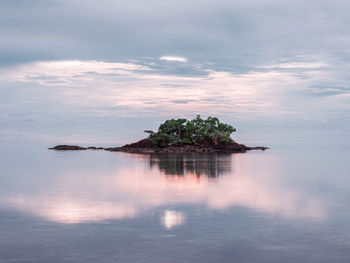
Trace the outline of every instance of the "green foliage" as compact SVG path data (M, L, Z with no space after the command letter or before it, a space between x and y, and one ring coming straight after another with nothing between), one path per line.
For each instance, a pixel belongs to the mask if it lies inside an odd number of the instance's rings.
M191 120L183 119L173 119L165 121L164 123L160 125L157 132L154 132L149 130L145 130L146 133L150 133L148 139L154 144L161 147L175 145L194 145L198 144L199 140L206 138L210 138L215 145L221 142L228 142L230 139L230 134L237 130L230 125L226 124L220 122L218 118L214 117L208 117L206 120L201 118L199 114L195 119Z

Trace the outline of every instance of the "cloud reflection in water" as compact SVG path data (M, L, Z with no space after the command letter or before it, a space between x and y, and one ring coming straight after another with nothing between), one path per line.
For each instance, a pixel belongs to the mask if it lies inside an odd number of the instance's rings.
M57 182L39 188L36 194L17 194L8 197L6 203L11 208L56 222L63 223L71 223L94 222L104 220L129 218L138 216L143 212L161 207L181 205L204 205L211 209L221 210L236 206L266 213L295 218L306 217L320 219L325 218L325 211L320 201L289 187L283 183L278 175L278 164L271 155L233 154L235 155L197 154L139 155L118 153L116 162L120 156L130 158L137 165L120 165L104 173L87 172L82 176L69 172L57 178ZM162 220L165 227L169 229L184 222L185 215L178 211L166 210Z
M171 229L172 228L183 224L185 219L184 214L178 211L166 210L164 213L164 214L161 219L162 223L167 229Z

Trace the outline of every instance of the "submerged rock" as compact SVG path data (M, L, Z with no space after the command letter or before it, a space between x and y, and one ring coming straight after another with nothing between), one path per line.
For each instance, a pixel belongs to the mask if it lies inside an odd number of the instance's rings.
M70 145L58 145L56 146L48 149L57 150L85 150L88 148L78 146Z
M99 147L91 146L86 148L89 150L102 150L105 148L101 147Z

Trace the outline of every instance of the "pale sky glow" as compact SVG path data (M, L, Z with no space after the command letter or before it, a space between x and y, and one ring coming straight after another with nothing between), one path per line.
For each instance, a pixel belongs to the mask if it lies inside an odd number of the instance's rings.
M161 60L170 61L183 62L187 62L187 58L175 56L163 56L159 58Z

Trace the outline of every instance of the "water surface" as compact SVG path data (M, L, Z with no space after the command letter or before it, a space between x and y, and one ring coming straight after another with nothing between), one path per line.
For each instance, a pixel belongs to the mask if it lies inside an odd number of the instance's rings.
M15 145L3 143L0 172L0 262L315 262L350 262L350 215L349 148L333 147L331 153L329 145L301 149L277 147L268 151L256 151L243 154L178 154L144 155L98 151L59 152L46 150L42 145L31 146L19 144Z

